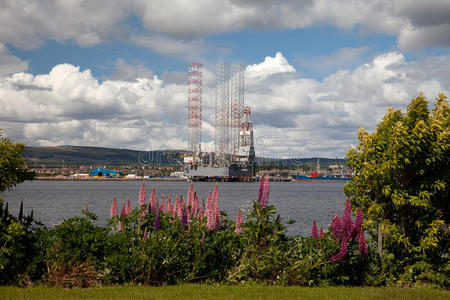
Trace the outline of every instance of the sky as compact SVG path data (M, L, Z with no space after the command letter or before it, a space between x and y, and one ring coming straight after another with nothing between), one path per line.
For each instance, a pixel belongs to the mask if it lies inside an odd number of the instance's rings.
M450 94L450 0L382 0L366 1L318 0L314 1L228 0L158 0L32 1L0 0L0 127L11 140L29 145L53 146L58 145L96 146L142 150L153 149L187 149L187 65L194 60L203 63L203 101L202 148L208 151L214 150L214 124L215 69L218 62L245 64L245 104L251 106L257 156L280 157L344 157L347 150L358 143L356 133L361 126L372 133L390 105L404 111L412 98L423 92L431 102L441 93Z

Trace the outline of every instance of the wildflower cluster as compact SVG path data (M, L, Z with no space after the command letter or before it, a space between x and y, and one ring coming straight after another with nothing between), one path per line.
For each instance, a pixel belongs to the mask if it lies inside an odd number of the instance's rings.
M344 214L342 219L337 215L335 215L331 223L332 231L334 238L339 242L340 246L340 250L337 254L330 258L331 262L335 263L343 260L347 254L349 245L353 241L358 242L359 251L363 257L368 255L368 250L366 240L362 229L363 221L363 215L361 210L359 207L357 212L355 222L352 221L351 216L351 205L349 200L346 200Z

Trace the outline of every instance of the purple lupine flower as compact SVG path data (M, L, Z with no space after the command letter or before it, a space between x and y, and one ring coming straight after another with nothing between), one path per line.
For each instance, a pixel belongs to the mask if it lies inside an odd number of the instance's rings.
M346 255L348 251L348 241L345 239L343 239L341 243L341 247L339 252L337 254L330 258L330 262L334 263L342 261Z
M157 211L156 216L154 222L154 230L156 231L161 229L161 224L160 215L159 211Z
M110 210L110 214L111 218L117 217L117 207L116 198L114 195L113 200Z
M143 180L142 185L139 194L139 200L138 202L139 206L140 211L141 209L141 214L143 218L145 215L146 214L144 209L143 208L143 207L146 203L146 195L145 184Z
M120 213L120 217L122 218L126 216L126 212L125 201L125 199L122 204L121 212Z
M155 191L155 187L153 185L152 190L152 191L150 199L150 211L153 213L155 213L157 209L158 203L157 204L157 199Z
M324 227L320 226L319 239L325 238L324 237L324 235L323 228Z
M258 202L261 203L262 196L263 196L265 180L264 179L264 174L260 179L259 185Z
M126 213L127 215L131 214L131 211L130 200L131 199L127 198Z
M184 226L187 226L188 224L187 214L187 210L186 207L183 207L181 216L181 220L180 224Z
M235 234L236 233L238 234L242 232L241 223L242 225L242 217L240 207L238 210L238 214L236 218Z
M355 220L355 234L360 234L358 233L362 230L363 220L363 214L361 208L358 208Z
M368 255L368 248L364 234L365 233L361 230L359 233L358 242L359 250L362 255L364 257Z
M318 238L318 232L317 225L315 219L313 220L312 231L312 238Z

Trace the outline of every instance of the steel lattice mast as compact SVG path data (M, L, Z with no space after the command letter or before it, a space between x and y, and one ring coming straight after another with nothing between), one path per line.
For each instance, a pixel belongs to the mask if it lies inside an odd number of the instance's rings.
M224 162L226 159L226 157L229 153L229 140L230 108L229 104L230 100L229 93L229 81L230 77L229 68L229 64L224 63L217 65L216 70L216 84L215 119L215 148L216 155L218 160Z
M230 147L231 153L234 157L238 154L239 144L239 129L242 121L244 104L244 65L240 64L235 64L231 66L231 110L230 143Z
M193 62L188 65L188 150L190 155L194 155L199 156L201 152L201 135L202 113L202 63Z

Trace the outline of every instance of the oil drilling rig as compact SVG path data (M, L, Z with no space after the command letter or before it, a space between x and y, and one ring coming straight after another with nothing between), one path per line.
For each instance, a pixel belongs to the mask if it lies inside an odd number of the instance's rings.
M253 139L253 132L250 107L244 105L244 79L245 69L243 65L222 63L216 66L215 116L214 114L215 127L214 152L202 152L201 146L202 108L202 64L195 62L188 65L188 151L184 159L184 175L189 178L199 180L221 179L230 180L245 180L251 178L255 175L255 165L254 161L255 155Z

